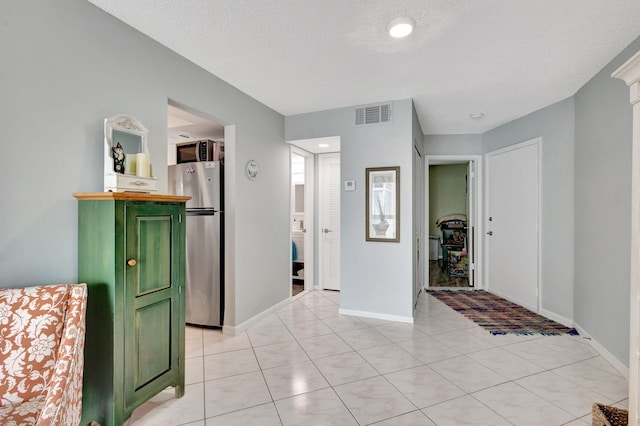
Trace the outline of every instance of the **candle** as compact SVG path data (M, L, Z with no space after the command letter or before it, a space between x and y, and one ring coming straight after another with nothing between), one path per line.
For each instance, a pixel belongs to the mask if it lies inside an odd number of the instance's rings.
M150 165L149 158L148 154L144 153L139 153L136 157L136 176L146 178L150 178L150 171L149 167Z
M125 172L126 174L135 175L136 173L136 164L137 158L136 160L137 155L135 154L127 154L125 157Z

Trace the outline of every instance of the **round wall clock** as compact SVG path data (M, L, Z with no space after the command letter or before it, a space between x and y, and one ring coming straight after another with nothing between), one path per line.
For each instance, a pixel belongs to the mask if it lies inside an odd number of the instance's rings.
M247 164L246 169L247 175L251 180L255 180L258 176L258 167L257 163L253 160L250 160Z

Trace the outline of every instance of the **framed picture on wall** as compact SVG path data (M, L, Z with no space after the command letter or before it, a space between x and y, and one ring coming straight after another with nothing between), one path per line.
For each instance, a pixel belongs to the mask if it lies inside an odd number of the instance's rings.
M399 229L400 217L399 215L400 169L399 165L394 167L386 167L366 168L366 241L391 242L399 242Z

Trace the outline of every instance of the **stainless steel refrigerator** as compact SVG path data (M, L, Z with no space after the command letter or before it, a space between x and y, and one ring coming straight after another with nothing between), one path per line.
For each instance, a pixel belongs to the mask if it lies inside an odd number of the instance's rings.
M223 165L219 160L210 162L197 162L185 163L169 166L169 193L176 195L184 195L193 197L186 204L186 323L205 326L222 326L224 310L224 199L223 194L224 180Z

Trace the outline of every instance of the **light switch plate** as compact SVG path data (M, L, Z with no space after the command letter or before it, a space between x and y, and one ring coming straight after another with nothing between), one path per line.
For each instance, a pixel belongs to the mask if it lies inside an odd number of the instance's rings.
M347 180L349 181L344 181L344 190L347 191L354 191L355 189L355 180Z

